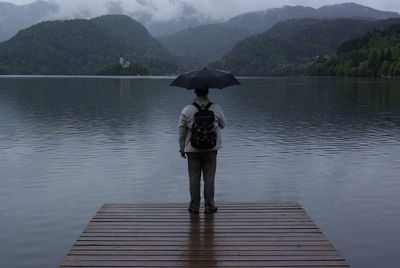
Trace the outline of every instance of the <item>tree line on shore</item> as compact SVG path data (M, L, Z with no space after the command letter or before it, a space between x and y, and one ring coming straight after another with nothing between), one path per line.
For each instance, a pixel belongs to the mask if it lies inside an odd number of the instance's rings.
M362 77L400 76L400 19L394 19L375 21L348 19L309 19L288 20L277 24L265 32L248 38L237 43L233 49L220 60L209 64L209 66L230 71L237 75L255 75L259 76L278 75L320 75ZM38 24L22 31L9 40L0 44L0 74L68 74L127 75L165 75L179 73L185 69L184 63L171 53L149 34L146 28L127 16L121 15L109 15L89 20L77 20L46 22ZM123 66L117 62L121 56L133 63L129 66ZM361 36L350 40L354 36Z
M352 39L343 43L337 50L337 55L331 58L327 58L322 56L318 57L317 61L313 64L309 70L309 75L347 76L345 77L373 77L400 76L400 24L396 24L382 30L377 30L370 32L363 36Z

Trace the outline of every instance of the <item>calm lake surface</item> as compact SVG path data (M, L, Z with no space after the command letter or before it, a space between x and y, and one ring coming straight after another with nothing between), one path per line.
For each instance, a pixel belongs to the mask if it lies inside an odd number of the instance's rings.
M186 202L188 198L188 181L185 161L178 154L176 128L180 110L194 99L193 91L167 87L172 78L156 79L9 77L0 80L0 267L57 267L88 222L104 202ZM355 268L399 267L400 223L400 79L288 78L262 78L256 79L241 79L243 86L211 91L210 97L223 107L227 120L227 127L223 132L224 149L220 150L216 184L216 200L222 202L237 201L299 201L340 252Z

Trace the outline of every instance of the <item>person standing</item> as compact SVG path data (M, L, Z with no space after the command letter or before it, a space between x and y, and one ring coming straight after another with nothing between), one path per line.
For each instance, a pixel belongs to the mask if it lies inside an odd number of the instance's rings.
M201 197L200 193L201 185L201 177L203 174L204 186L204 213L215 213L218 209L214 202L215 181L215 177L217 162L217 152L222 146L221 135L221 131L225 126L225 120L222 108L217 104L211 102L208 97L209 89L206 87L195 89L196 98L193 104L185 106L180 115L178 127L179 139L179 152L183 158L187 158L190 187L190 203L188 209L190 213L195 214L199 213Z

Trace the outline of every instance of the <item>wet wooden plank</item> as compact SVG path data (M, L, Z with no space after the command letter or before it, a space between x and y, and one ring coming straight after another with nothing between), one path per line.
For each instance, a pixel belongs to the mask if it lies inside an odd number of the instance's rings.
M328 246L331 244L327 241L285 241L225 241L200 240L196 241L191 241L191 247L197 247L201 248L206 247L239 246L243 247L266 246ZM184 247L188 245L188 241L139 241L135 240L127 241L116 240L112 241L98 241L100 240L92 241L86 241L78 240L75 244L75 246L135 246L143 247L150 246L154 247L159 246Z
M245 203L239 202L219 203L219 205L226 207L254 207L258 206L265 207L283 207L287 206L296 207L301 207L299 203L295 201L290 201L286 202L247 202ZM107 207L158 207L156 208L163 207L186 207L187 205L188 204L178 203L142 203L144 204L137 203L131 204L133 203L108 203L103 205L104 208Z
M122 237L146 237L150 238L157 237L167 237L171 238L178 237L183 237L187 239L191 235L189 231L189 236L187 232L167 233L152 233L154 232L146 233L122 233L114 232L113 233L111 229L109 232L102 232L98 233L94 232L83 232L81 237L105 237L109 236ZM253 233L250 232L246 233L237 233L234 235L231 233L216 233L211 237L216 239L219 238L225 238L258 237L262 238L281 237L302 237L305 235L308 237L323 237L324 241L326 239L321 232L308 233L306 234L293 232L289 233Z
M202 261L206 261L212 258L217 261L248 261L249 259L253 261L341 261L345 260L342 257L333 255L331 256L313 256L315 255L307 256L299 256L295 255L289 256L288 255L282 256L254 255L256 256L241 255L237 256L226 255L224 256L217 256L210 254L199 254L190 257L193 260ZM154 256L142 256L140 255L134 256L118 255L120 256L99 255L93 256L89 255L83 256L75 255L71 255L66 258L66 260L71 262L76 261L179 261L186 258L185 256L174 255Z
M204 255L221 256L333 256L340 257L334 249L322 251L303 250L290 251L292 250L278 251L261 250L247 251L240 250L238 251L215 250L209 251L205 250L201 251L196 251L194 256ZM130 251L120 250L122 251L114 250L109 251L105 250L98 251L94 250L76 250L72 249L69 254L69 256L74 255L88 255L92 256L96 255L103 256L101 255L112 256L156 256L154 257L163 256L183 256L195 253L191 250L186 249L179 251L166 250L164 251L150 251L142 250Z
M288 266L309 267L319 266L334 267L341 267L345 266L342 259L336 260L321 260L321 258L314 260L259 260L253 261L251 258L247 260L231 260L223 261L225 260L205 259L199 260L195 258L192 260L190 256L178 259L166 260L153 260L149 257L144 260L140 260L136 264L134 260L109 260L100 258L96 260L88 259L85 257L72 256L74 257L69 257L64 261L68 265L72 265L72 267L93 266L95 267L112 266L135 267L139 267L139 264L144 267L153 266L157 266L161 267L166 266L171 266L172 263L177 265L185 263L189 264L190 262L195 261L197 265L204 266L205 264L212 265L218 264L218 266L230 266L265 267L284 267Z
M202 261L187 259L189 260L169 261L80 261L66 261L60 267L304 267L311 268L316 266L319 267L350 267L341 261L254 261L250 260L246 261L218 261L214 260Z
M215 237L204 239L202 240L205 241L221 242L224 241L325 241L325 239L322 235L320 236L299 236L285 237L287 236L279 237L268 237L250 236L234 237L230 236L226 237ZM146 241L186 241L189 239L185 236L177 237L170 237L172 236L164 237L154 237L138 236L134 237L124 236L82 236L76 241L141 241L139 242Z
M199 246L195 245L191 245L189 250L194 251L226 250L235 251L239 250L246 251L250 251L269 250L273 251L296 250L310 250L317 251L334 250L333 246L321 245L314 246L306 245L292 245L254 246L230 246L226 245L214 246L216 245L209 246L205 245ZM74 245L73 249L78 250L123 250L127 251L144 250L158 251L173 250L182 251L188 248L186 246L159 246L161 245L145 246L140 245L138 246L127 246L115 245L111 246L101 245Z
M297 202L255 202L251 203L219 203L219 212L213 215L190 215L186 210L186 204L105 204L92 219L74 245L60 267L228 267L312 267L316 268L341 267L350 267Z

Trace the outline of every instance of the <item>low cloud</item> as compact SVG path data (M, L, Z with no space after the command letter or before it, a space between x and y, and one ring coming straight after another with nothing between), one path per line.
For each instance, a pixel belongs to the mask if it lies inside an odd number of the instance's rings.
M109 13L110 11L128 14L137 19L141 19L145 18L148 22L158 22L167 21L184 17L191 17L218 20L223 20L242 13L271 8L280 7L284 5L300 5L314 7L319 7L323 5L329 5L339 3L350 2L333 0L329 1L313 0L285 0L278 2L270 0L248 0L246 1L240 0L146 0L47 0L57 4L60 8L58 14L52 14L52 18L73 18L80 17L89 18ZM358 3L382 10L395 11L400 11L400 1L396 0L366 0L362 1L353 1ZM33 0L9 0L9 2L20 4L27 4Z
M183 16L204 17L210 17L203 13L201 9L197 9L197 4L193 5L190 1L177 0L67 0L51 0L47 1L59 5L59 11L51 16L53 18L89 18L110 13L122 13L130 15L135 18L140 19L144 18L149 21L154 21L159 22L173 20Z

